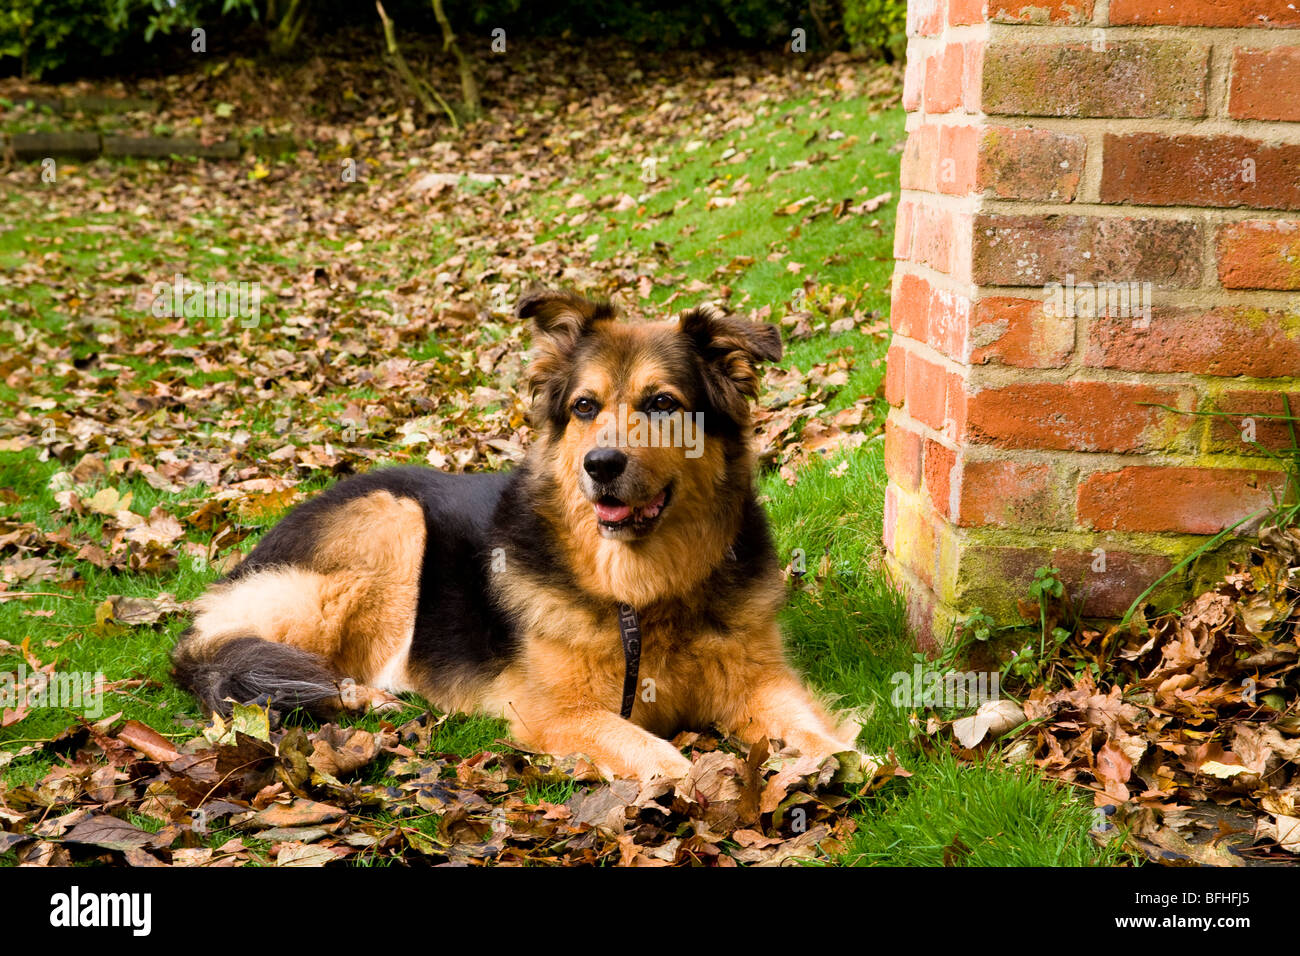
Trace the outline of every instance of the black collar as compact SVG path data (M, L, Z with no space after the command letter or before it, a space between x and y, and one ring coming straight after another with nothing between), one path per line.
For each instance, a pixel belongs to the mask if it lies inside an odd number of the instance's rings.
M622 718L629 719L633 709L638 685L639 667L641 652L641 632L637 611L628 603L619 603L618 608L619 627L624 652L625 668L622 703L620 713ZM727 548L726 559L733 561L738 560L733 545Z
M638 684L639 666L641 651L641 634L639 621L636 611L630 604L622 603L618 608L619 626L625 658L625 671L622 702L620 714L624 719L629 719L634 705Z

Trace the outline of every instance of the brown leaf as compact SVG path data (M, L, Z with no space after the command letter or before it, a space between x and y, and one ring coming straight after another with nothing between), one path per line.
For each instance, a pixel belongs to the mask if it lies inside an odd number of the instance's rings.
M251 821L253 825L260 828L279 827L301 827L337 821L346 816L346 812L338 807L305 799L296 799L287 804L276 803L255 814Z
M379 745L374 735L367 731L354 728L342 728L332 725L326 725L313 738L313 751L308 760L310 767L334 777L340 777L353 772L371 763L379 753Z
M1108 739L1098 752L1096 758L1096 768L1099 781L1103 784L1106 794L1119 803L1126 801L1129 795L1127 784L1132 772L1132 766L1127 756L1121 749Z
M180 754L168 740L148 726L133 719L129 721L117 732L116 737L157 762L165 763L176 759Z
M88 818L79 823L62 837L64 842L86 844L122 851L146 846L153 840L153 834L116 817L100 814Z

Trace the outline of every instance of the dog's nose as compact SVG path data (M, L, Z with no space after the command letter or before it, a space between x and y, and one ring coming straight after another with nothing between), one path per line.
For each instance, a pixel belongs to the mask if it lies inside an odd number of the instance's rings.
M599 447L588 452L584 459L584 469L596 482L607 483L613 480L624 472L628 459L626 454L616 448Z

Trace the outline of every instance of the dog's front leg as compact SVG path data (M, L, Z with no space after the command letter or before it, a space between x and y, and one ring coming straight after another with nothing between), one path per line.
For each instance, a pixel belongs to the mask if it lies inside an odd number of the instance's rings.
M595 707L573 707L542 714L511 713L512 731L521 742L556 755L581 754L587 756L606 777L635 777L644 781L656 776L675 778L685 776L692 763L667 741L654 735L612 712Z
M743 694L731 716L722 728L751 744L764 737L777 738L805 755L824 756L853 749L859 729L856 725L837 725L824 708L820 706L792 672L763 675L752 682Z

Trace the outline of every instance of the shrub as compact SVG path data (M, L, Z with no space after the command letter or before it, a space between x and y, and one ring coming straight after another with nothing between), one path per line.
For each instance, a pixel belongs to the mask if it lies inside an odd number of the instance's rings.
M901 61L905 56L907 40L906 33L907 12L905 0L844 0L843 27L850 45L855 51L886 58L892 61Z
M713 43L772 46L788 40L794 27L810 27L804 4L796 0L691 0L669 4L656 3L651 0L527 0L489 0L472 5L472 19L481 27L527 28L536 34L582 36L616 35L637 43L665 48L680 47L698 48ZM462 16L471 16L467 9Z
M257 16L256 0L57 0L9 0L0 11L0 73L13 72L36 79L66 67L71 72L84 72L86 67L121 55L125 61L145 54L156 35L190 31L195 26L208 25L223 17L232 22L246 23Z
M778 49L790 42L795 28L803 29L809 51L826 52L842 45L845 35L854 48L870 55L901 59L905 49L906 0L679 0L670 4L650 0L447 0L447 13L458 30L504 27L512 35L587 37L617 35L635 43L664 48L705 48L716 45ZM168 44L155 40L168 35L185 43L172 43L169 49L188 49L188 33L193 27L221 28L217 35L227 39L247 31L261 35L275 52L286 31L276 29L286 17L316 36L347 28L370 28L378 38L378 22L372 0L31 0L0 0L0 73L19 73L36 78L52 73L86 73L128 64L133 68L166 59ZM404 31L438 36L429 0L385 0L385 8ZM300 24L290 11L304 14Z

